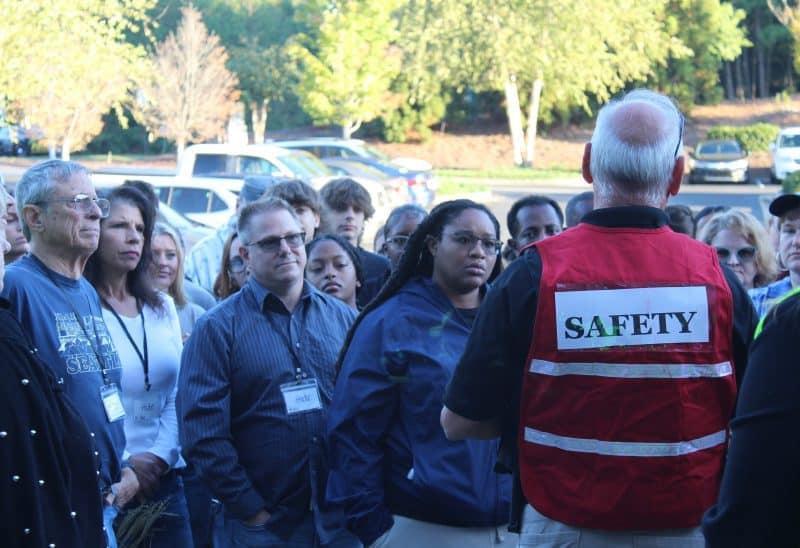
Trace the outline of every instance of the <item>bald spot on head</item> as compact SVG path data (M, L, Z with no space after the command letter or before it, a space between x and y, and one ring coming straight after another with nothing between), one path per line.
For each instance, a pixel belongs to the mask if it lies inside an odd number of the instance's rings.
M612 112L609 121L612 129L621 141L635 147L654 145L663 138L667 125L667 121L663 112L655 106L649 103L641 101L632 101L621 105Z

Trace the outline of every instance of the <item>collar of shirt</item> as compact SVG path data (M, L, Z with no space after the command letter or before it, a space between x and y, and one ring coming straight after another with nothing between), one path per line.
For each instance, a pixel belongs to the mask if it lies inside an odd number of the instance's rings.
M259 303L262 311L270 310L288 314L288 312L280 299L268 289L261 284L251 275L248 278L245 287L249 287L253 294L257 303ZM305 280L303 280L303 287L300 301L307 301L317 291Z
M667 225L667 217L665 213L662 209L646 206L632 205L630 206L621 206L596 209L583 216L582 221L590 224L607 228L659 228Z

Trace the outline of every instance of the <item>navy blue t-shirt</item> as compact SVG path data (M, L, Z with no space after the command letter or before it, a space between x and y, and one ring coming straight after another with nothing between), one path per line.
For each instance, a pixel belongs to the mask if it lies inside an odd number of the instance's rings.
M99 480L100 489L120 480L120 463L125 444L123 421L108 422L101 396L104 379L96 355L99 355L107 372L108 381L120 386L120 361L103 319L98 295L92 286L83 278L76 280L61 275L49 269L33 255L27 255L10 265L5 272L3 295L11 304L10 310L31 338L43 362L52 369L57 379L63 379L63 389L71 404L78 410L95 439L101 465ZM86 332L76 319L74 310L81 315Z

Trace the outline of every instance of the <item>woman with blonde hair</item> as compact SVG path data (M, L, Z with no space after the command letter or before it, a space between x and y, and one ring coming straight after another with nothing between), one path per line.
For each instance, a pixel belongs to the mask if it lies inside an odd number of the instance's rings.
M199 318L204 313L204 309L198 305L188 301L184 292L184 253L180 236L172 227L164 223L155 223L151 245L152 259L149 270L149 274L154 287L168 294L174 301L178 314L182 335L184 340L190 335L194 325Z
M765 228L754 216L741 210L732 209L715 214L702 228L697 238L716 249L720 262L729 267L736 275L746 289L768 285L776 278L778 271L773 249L769 242L769 238Z

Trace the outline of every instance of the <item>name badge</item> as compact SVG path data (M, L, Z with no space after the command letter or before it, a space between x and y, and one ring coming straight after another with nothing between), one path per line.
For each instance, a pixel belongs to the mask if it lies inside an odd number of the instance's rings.
M120 393L115 383L111 383L100 388L100 393L107 417L110 422L115 422L124 418L125 416L125 412L121 400Z
M134 403L133 419L137 422L148 422L161 417L161 407L159 399L151 399L135 400Z
M310 379L306 380L282 384L280 387L285 403L288 415L313 411L322 409L321 400L318 385L316 379Z

